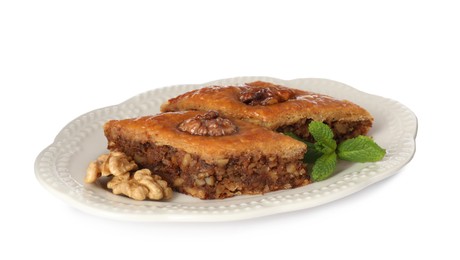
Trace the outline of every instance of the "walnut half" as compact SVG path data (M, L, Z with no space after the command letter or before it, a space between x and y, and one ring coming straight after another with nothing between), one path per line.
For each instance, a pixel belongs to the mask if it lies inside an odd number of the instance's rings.
M149 169L144 169L136 171L132 176L129 172L121 175L115 176L108 182L107 187L112 190L113 194L122 194L136 200L143 200L148 199L155 200L170 199L173 193L171 188L167 186L169 185L161 177L157 175L153 175Z
M111 152L108 154L104 154L99 156L96 161L94 161L89 164L85 178L85 183L92 183L96 181L99 177L104 176L108 176L112 175L117 176L133 170L137 170L138 168L137 164L129 157L123 153L119 152Z
M273 84L265 85L258 84L258 82L247 84L247 86L243 87L239 97L240 101L248 105L254 106L257 105L270 105L279 103L284 102L295 97L295 93L292 90L281 87Z
M222 136L234 134L238 131L237 127L231 120L224 118L220 117L218 111L208 111L207 113L198 115L192 118L187 119L178 125L178 129L184 132L189 133L193 135L208 136Z
M102 176L113 178L107 183L107 187L115 194L122 194L136 200L143 200L148 199L155 200L170 199L173 193L167 182L158 175L153 174L148 168L138 170L138 166L132 158L121 152L109 152L111 153L99 156L97 160L92 162L89 164L85 178L85 183L92 183Z

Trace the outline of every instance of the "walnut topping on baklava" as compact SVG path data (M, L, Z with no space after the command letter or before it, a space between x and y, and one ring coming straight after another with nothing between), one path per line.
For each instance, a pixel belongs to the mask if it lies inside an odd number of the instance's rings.
M208 113L202 114L197 115L182 122L178 127L179 130L189 133L193 135L208 136L220 136L229 135L233 134L237 132L237 126L230 120L219 116L218 112L214 111L209 111Z
M275 85L265 86L267 85L260 85L254 84L259 82L254 82L253 84L243 87L239 97L240 101L248 105L253 105L251 106L260 105L270 105L284 102L295 97L295 93L292 90L284 88L280 88Z

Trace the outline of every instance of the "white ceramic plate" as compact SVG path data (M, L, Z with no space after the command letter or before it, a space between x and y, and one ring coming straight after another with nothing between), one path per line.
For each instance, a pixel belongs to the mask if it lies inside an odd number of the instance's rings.
M392 100L364 93L338 82L322 79L304 79L286 80L264 77L239 77L220 80L198 85L179 85L156 89L136 96L121 104L92 111L77 118L68 124L57 136L54 142L39 154L35 163L36 177L44 187L77 208L86 212L115 219L142 221L225 221L245 219L309 208L342 198L392 175L411 160L415 151L415 138L417 130L417 118L406 106ZM190 90L209 85L223 85L250 82L256 80L262 80L330 95L340 99L347 99L364 107L375 117L375 123L369 135L373 136L377 143L388 151L383 161L362 164L340 162L334 176L324 181L294 189L273 192L262 195L242 196L221 200L201 200L175 192L173 199L167 202L145 201L135 201L125 197L114 195L100 184L85 184L83 181L88 163L106 151L106 141L101 127L107 120L134 117L158 113L160 105L168 99Z

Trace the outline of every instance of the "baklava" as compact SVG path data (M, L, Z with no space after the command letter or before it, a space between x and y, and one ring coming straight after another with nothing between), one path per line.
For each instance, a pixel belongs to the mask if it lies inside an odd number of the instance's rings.
M108 140L108 150L123 152L134 159L142 167L147 168L164 179L177 191L203 199L213 199L230 197L242 194L260 194L277 190L298 187L309 183L309 179L303 159L307 148L305 144L292 138L252 123L234 118L222 116L217 111L183 111L162 113L157 115L123 120L111 120L104 125L104 132Z
M257 81L238 86L212 86L194 90L178 96L169 100L161 106L161 111L166 112L176 111L195 110L203 111L212 110L218 111L223 116L239 119L279 132L291 132L307 140L311 140L308 130L308 124L312 121L321 121L330 126L334 133L336 140L340 141L360 135L365 135L372 126L373 118L365 109L347 100L339 100L329 96L302 90L294 89L267 82Z

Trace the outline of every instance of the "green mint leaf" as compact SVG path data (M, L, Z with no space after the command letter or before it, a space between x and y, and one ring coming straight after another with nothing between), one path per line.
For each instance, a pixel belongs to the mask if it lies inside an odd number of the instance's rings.
M317 150L315 144L309 142L301 138L295 134L291 132L285 132L284 134L292 138L302 142L306 144L307 146L307 151L304 156L304 160L302 160L306 163L314 163L323 153Z
M305 140L305 142L307 145L307 151L304 156L304 162L307 163L314 163L317 159L323 155L323 153L319 151L314 143L306 142Z
M386 151L375 143L370 137L361 135L355 138L349 139L339 144L338 149L338 157L341 159L356 162L373 162L381 160L385 155Z
M329 126L321 122L316 121L312 121L309 125L308 128L310 133L316 141L315 146L317 150L325 154L327 154L335 151L337 147L336 141L332 138L334 137L332 130L329 127Z
M317 159L312 169L311 175L311 179L314 181L321 181L326 179L330 177L335 169L336 167L337 160L337 156L335 152L323 155Z

